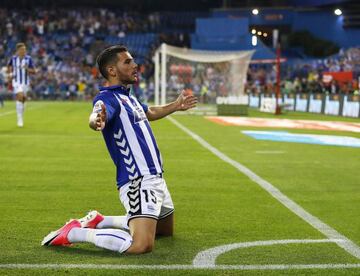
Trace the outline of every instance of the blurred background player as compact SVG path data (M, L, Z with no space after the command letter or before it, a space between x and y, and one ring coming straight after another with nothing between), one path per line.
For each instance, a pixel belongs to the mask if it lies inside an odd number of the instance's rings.
M117 45L105 49L98 57L97 61L100 73L107 81L108 86L100 88L100 92L95 98L93 112L90 116L90 127L95 130L102 131L106 145L117 169L117 175L116 179L120 200L127 212L127 216L103 216L96 211L90 212L87 217L77 220L72 220L58 230L52 232L44 238L42 245L67 245L78 242L90 242L99 247L122 253L140 254L152 251L156 235L173 236L173 218L174 206L163 175L162 158L150 126L149 121L157 120L177 111L183 111L195 107L197 102L196 97L183 91L176 100L166 105L149 107L139 102L135 97L131 95L129 86L137 82L138 78L138 67L125 46ZM113 228L129 229L130 234L122 230Z
M16 99L17 125L22 128L24 124L23 116L24 112L24 107L27 93L30 87L30 74L34 74L36 71L31 57L26 54L26 45L23 43L16 43L16 55L12 56L8 63L8 70L9 82L11 79L13 89Z

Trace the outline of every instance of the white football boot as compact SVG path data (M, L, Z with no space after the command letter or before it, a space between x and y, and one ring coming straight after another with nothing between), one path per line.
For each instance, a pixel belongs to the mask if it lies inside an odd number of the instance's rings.
M97 224L104 220L104 216L97 211L95 210L93 211L91 211L84 217L77 220L80 222L82 228L96 228Z

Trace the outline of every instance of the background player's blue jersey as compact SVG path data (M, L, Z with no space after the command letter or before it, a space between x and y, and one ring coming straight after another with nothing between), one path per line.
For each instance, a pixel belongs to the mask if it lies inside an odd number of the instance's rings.
M113 86L100 88L100 93L95 97L93 103L95 112L101 110L101 104L105 104L107 116L105 127L102 132L109 152L117 168L117 184L119 188L126 183L141 176L161 174L163 172L161 155L157 145L149 123L146 116L148 108L145 104L141 104L137 99L129 94L129 89L123 86Z
M29 75L26 69L26 67L30 68L34 68L34 65L32 59L29 55L25 55L22 59L19 56L15 55L8 61L8 66L11 66L12 68L13 81L18 84L30 85L30 80Z

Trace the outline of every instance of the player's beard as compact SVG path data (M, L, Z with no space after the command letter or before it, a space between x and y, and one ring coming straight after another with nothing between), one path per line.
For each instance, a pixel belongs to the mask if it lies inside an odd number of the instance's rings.
M125 85L131 85L136 83L136 79L132 79L128 78L130 79L119 81Z
M137 81L137 77L138 79L137 73L135 76L134 73L130 73L132 74L127 76L126 77L119 72L117 73L119 73L118 78L119 82L123 84L124 85L131 85L136 83Z
M131 77L133 78L129 79L129 83L127 84L135 84L137 81L137 77Z

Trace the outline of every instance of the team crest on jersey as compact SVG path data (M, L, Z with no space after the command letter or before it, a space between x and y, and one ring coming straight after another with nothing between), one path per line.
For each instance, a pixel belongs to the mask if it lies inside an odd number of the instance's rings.
M143 110L139 107L135 105L135 110L133 110L134 122L136 124L142 121L146 120L146 115Z
M94 105L93 109L93 113L97 113L101 112L102 108L101 106L105 103L104 102L100 100L98 100Z

